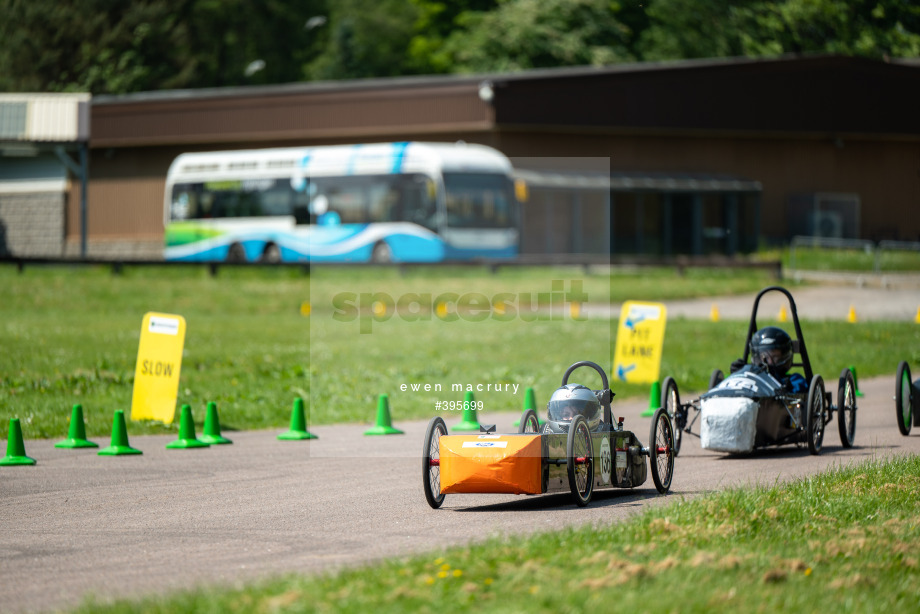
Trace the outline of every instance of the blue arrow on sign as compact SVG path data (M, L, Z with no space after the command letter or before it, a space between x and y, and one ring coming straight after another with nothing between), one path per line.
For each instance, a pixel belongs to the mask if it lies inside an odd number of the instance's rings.
M617 375L618 379L625 382L627 380L626 376L628 372L634 370L636 367L636 363L625 366L619 365L617 367Z
M640 323L646 319L644 314L640 313L636 318L637 319L632 319L632 317L628 315L624 325L630 330L634 330L636 325Z

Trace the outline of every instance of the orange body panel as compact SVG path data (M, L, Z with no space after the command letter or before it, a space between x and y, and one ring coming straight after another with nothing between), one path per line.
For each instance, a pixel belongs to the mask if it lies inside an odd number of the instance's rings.
M529 435L453 435L443 436L439 438L440 458L440 478L441 492L446 494L459 493L486 493L539 494L543 492L541 435L537 434Z

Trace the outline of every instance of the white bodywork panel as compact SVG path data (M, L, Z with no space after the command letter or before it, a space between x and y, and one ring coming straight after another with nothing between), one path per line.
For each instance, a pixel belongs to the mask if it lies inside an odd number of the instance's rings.
M759 404L754 399L734 397L714 397L701 400L701 448L715 451L736 453L751 452L754 447Z

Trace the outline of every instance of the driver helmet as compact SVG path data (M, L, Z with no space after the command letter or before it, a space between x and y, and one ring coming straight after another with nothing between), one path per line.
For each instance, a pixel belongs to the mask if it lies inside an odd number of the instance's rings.
M750 346L753 364L763 366L775 377L782 378L792 366L793 360L792 340L788 334L780 328L770 326L757 331L752 337Z
M594 391L581 384L567 384L554 391L547 405L548 421L557 424L564 431L577 415L583 415L590 431L596 431L602 419L602 412L600 403Z

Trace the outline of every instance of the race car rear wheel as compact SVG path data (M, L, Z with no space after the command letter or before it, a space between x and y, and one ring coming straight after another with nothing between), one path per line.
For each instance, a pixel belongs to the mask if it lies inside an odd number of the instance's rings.
M912 403L913 389L909 364L905 361L901 361L898 366L896 378L895 401L898 427L902 435L907 436L910 432L913 420L913 401Z
M570 489L577 505L582 507L587 505L592 497L594 485L594 463L593 442L590 430L584 417L578 414L570 425L567 437L567 470Z
M446 496L440 492L440 466L439 437L447 435L448 431L444 420L437 416L430 420L425 436L423 448L423 483L426 500L431 507L435 509L440 508Z
M519 433L528 433L535 434L540 432L540 425L538 417L534 409L526 409L522 415L519 426Z
M823 378L819 375L815 375L810 383L807 399L806 424L806 437L809 450L811 454L818 455L822 449L827 410L825 404L825 389Z
M674 446L674 435L671 422L664 408L658 408L655 413L652 422L649 439L650 443L649 448L650 463L653 481L659 493L668 493L672 481L675 455Z
M855 379L850 369L844 369L839 379L837 401L837 417L838 427L841 443L844 448L851 448L854 442L856 419L856 414Z
M708 390L712 390L721 383L724 379L724 373L719 369L715 369L711 374Z
M676 382L671 376L667 376L664 380L662 386L661 407L665 409L671 421L674 443L673 445L674 455L678 455L681 447L683 428L685 427L687 418L685 411L681 406L678 388Z

